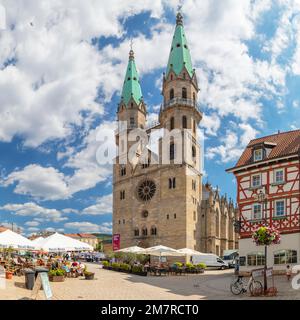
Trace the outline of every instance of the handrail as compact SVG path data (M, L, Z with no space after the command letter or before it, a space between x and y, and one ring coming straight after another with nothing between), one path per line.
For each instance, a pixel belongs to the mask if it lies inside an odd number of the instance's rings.
M175 105L179 104L187 106L190 106L195 108L201 113L202 113L200 107L197 102L191 99L178 98L174 98L166 103L164 103L161 107L160 113L161 112Z

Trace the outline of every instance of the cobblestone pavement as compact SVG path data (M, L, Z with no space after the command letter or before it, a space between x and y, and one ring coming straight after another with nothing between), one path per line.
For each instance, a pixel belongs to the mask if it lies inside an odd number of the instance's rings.
M237 300L250 299L254 299L246 294L239 296L233 296L230 292L230 284L234 276L232 270L227 270L223 271L217 270L206 271L205 274L184 276L143 277L131 275L100 269L98 265L89 264L87 269L96 273L94 281L88 281L80 278L76 279L68 279L63 283L51 283L51 287L54 295L54 300L120 300L164 300L191 299L195 300L208 299L212 300L219 299L233 299ZM30 299L31 291L24 289L24 277L16 277L12 280L6 280L6 288L0 287L0 300ZM275 284L279 291L278 296L271 298L258 298L261 299L285 299L300 300L300 291L293 290L289 282L282 275L275 277ZM38 299L44 299L42 291L38 294Z

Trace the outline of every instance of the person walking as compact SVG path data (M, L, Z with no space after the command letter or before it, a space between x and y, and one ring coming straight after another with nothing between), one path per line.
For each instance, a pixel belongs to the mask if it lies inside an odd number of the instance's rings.
M290 281L292 272L290 265L287 265L286 270L286 272L287 280Z

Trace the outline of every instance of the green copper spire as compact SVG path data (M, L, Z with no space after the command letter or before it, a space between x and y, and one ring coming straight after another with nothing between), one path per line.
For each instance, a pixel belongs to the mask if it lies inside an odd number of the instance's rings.
M129 59L129 61L125 78L123 86L122 95L122 101L127 105L129 102L131 98L133 98L135 102L139 105L142 99L142 92L140 84L139 77L135 63L134 54L133 50L130 50Z
M180 12L177 15L176 27L174 36L173 38L171 50L168 63L167 72L167 78L171 70L173 70L177 76L180 74L185 66L191 78L193 76L194 72L192 64L191 57L188 46L187 41L184 30L183 23L183 18Z

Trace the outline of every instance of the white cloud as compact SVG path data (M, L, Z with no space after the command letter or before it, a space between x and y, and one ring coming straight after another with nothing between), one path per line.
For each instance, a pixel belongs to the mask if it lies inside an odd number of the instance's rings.
M233 131L227 130L225 137L222 138L221 141L222 144L216 147L209 147L206 151L206 159L213 159L218 155L221 159L221 163L227 163L234 160L238 159L246 146L250 141L256 137L258 131L248 124L243 123L239 125L239 129L243 131L243 132L240 136Z
M31 227L36 227L40 225L40 222L36 221L29 221L25 223L26 226Z
M152 17L160 17L162 10L162 2L148 0L141 2L132 0L124 2L113 0L106 6L103 1L91 1L83 3L79 0L39 0L15 1L3 0L3 4L6 10L8 26L15 26L2 32L0 40L0 67L2 68L6 61L15 59L15 64L0 71L0 91L7 94L0 96L0 116L3 121L0 130L0 141L10 141L16 135L22 135L25 139L25 144L29 146L37 146L50 139L64 138L72 133L71 124L82 124L83 118L80 111L87 110L93 113L103 113L103 107L95 101L97 97L99 87L103 92L107 101L111 96L115 88L114 82L121 84L120 74L116 73L110 61L105 61L101 52L91 44L93 38L104 36L121 37L124 32L121 20L132 15L149 10ZM122 61L127 60L124 55Z
M13 172L6 177L1 183L5 187L16 183L16 186L14 190L15 193L25 195L29 195L35 198L51 200L66 199L70 197L70 194L68 188L68 184L65 176L57 170L51 167L49 168L45 168L38 165L29 165L22 170Z
M221 120L220 119L216 113L211 114L213 115L204 115L203 119L201 123L201 127L205 128L205 133L212 136L216 136L221 124Z
M76 232L83 232L92 233L96 232L107 233L112 233L112 224L110 223L104 223L101 225L94 224L89 222L69 222L71 223L66 223L64 226L65 228L70 229L76 230Z
M111 214L112 212L112 194L98 198L96 202L96 204L86 208L82 211L82 214L87 215L104 215Z
M68 218L62 216L62 213L56 209L51 209L45 208L34 203L30 202L31 203L19 204L7 204L1 207L0 208L2 210L10 212L18 216L29 217L35 217L34 221L27 222L26 225L29 226L35 226L39 225L40 222L52 222L57 223L68 220Z

